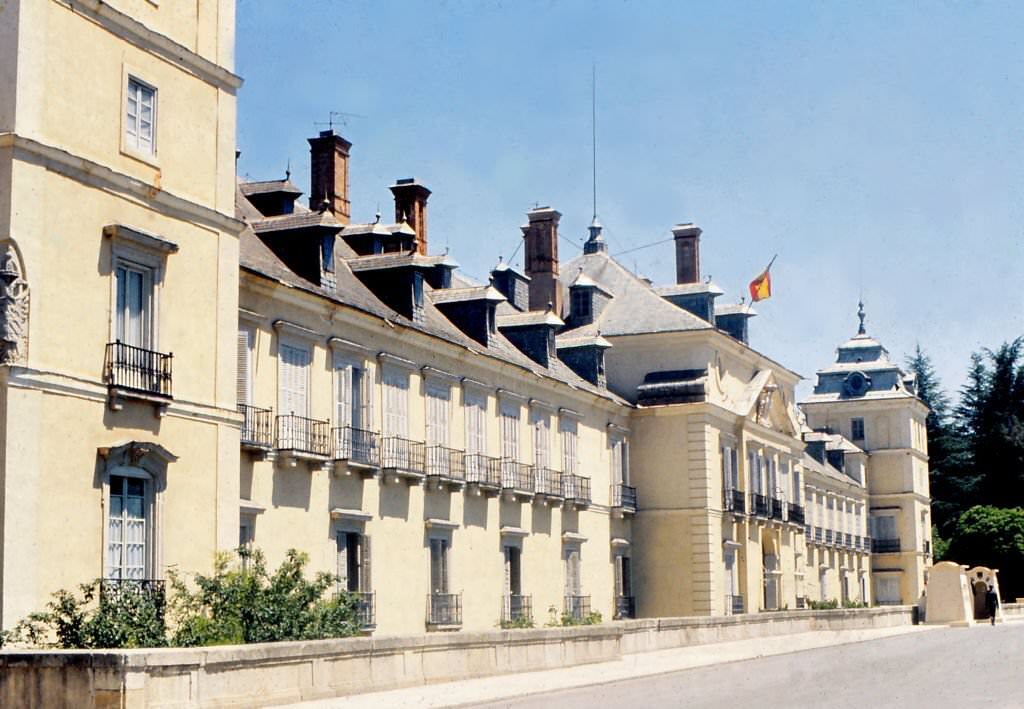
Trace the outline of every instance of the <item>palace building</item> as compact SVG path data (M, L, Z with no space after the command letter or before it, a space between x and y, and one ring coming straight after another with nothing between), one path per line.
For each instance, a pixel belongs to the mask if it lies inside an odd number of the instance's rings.
M797 407L798 374L750 346L751 307L718 302L724 291L700 274L701 228L689 223L672 227L677 282L657 287L610 257L596 215L581 256L559 261L559 211L541 206L526 214L523 267L499 260L483 284L462 276L452 255L434 253L428 225L430 188L414 178L390 184L395 215L357 223L348 192L352 143L330 129L309 139L311 170L308 196L289 179L238 180L235 167L234 2L225 0L183 7L144 0L13 0L0 8L0 628L44 607L52 592L100 577L108 584L134 584L161 593L168 568L208 573L217 553L256 546L275 567L290 548L309 554L311 570L336 573L338 590L359 594L363 631L389 634L641 617L736 614L806 606L808 602L909 603L917 599L930 563L925 408L882 346L863 331L840 348L837 363L819 372L814 394ZM88 62L94 81L78 81L63 68Z

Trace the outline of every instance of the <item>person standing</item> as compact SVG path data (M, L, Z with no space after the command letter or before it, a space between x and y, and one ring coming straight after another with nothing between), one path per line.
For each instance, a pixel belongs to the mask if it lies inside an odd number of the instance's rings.
M985 606L988 617L991 619L991 624L994 626L996 618L996 613L998 605L998 598L993 585L988 585L985 597Z

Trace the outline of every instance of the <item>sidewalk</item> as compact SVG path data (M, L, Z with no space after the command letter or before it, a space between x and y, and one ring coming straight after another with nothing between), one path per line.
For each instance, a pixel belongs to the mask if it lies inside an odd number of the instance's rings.
M630 655L620 660L553 670L504 675L447 683L418 686L395 690L299 703L288 706L306 709L350 709L358 707L391 708L399 709L465 706L524 696L668 673L699 667L843 644L860 642L928 630L943 626L899 626L890 628L838 631L822 631L748 640L727 642Z

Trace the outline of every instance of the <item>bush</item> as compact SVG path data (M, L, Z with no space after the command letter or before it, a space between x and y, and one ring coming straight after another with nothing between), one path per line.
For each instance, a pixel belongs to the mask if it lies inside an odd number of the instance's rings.
M807 605L810 610L827 610L836 609L839 607L839 603L837 599L830 599L823 601L816 601L808 598Z
M327 594L338 580L331 574L319 573L310 581L303 575L308 556L291 549L280 567L270 576L261 552L239 549L239 564L231 567L229 554L216 557L213 575L195 575L193 591L178 573L169 572L170 602L165 600L164 585L150 582L99 580L80 586L80 597L64 589L54 593L46 611L32 614L8 632L0 634L0 644L15 643L37 646L51 645L71 649L194 646L346 637L359 633L358 598L350 593ZM174 632L168 632L164 610L169 610Z
M532 617L524 615L513 619L499 621L498 626L502 629L527 629L535 627Z
M960 516L950 540L945 558L971 566L980 565L1001 570L998 576L1001 594L1005 600L1024 595L1024 508L1001 508L985 505L971 507Z
M563 611L559 614L558 609L554 606L549 606L549 620L546 624L547 627L563 627L601 624L603 620L602 614L598 611L592 611L580 617L576 617L571 613L567 611Z

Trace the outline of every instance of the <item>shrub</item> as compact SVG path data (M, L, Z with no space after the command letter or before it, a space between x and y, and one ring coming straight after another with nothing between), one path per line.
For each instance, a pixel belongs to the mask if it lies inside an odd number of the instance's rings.
M499 621L498 626L502 629L526 629L536 627L532 618L533 617L524 615L517 618Z
M809 598L807 602L809 610L825 610L836 609L839 607L839 603L837 599L830 599L822 601L816 601Z
M592 611L578 618L568 611L563 611L559 614L558 609L554 606L549 606L549 620L546 624L547 627L561 627L602 624L603 620L602 614L598 611Z

